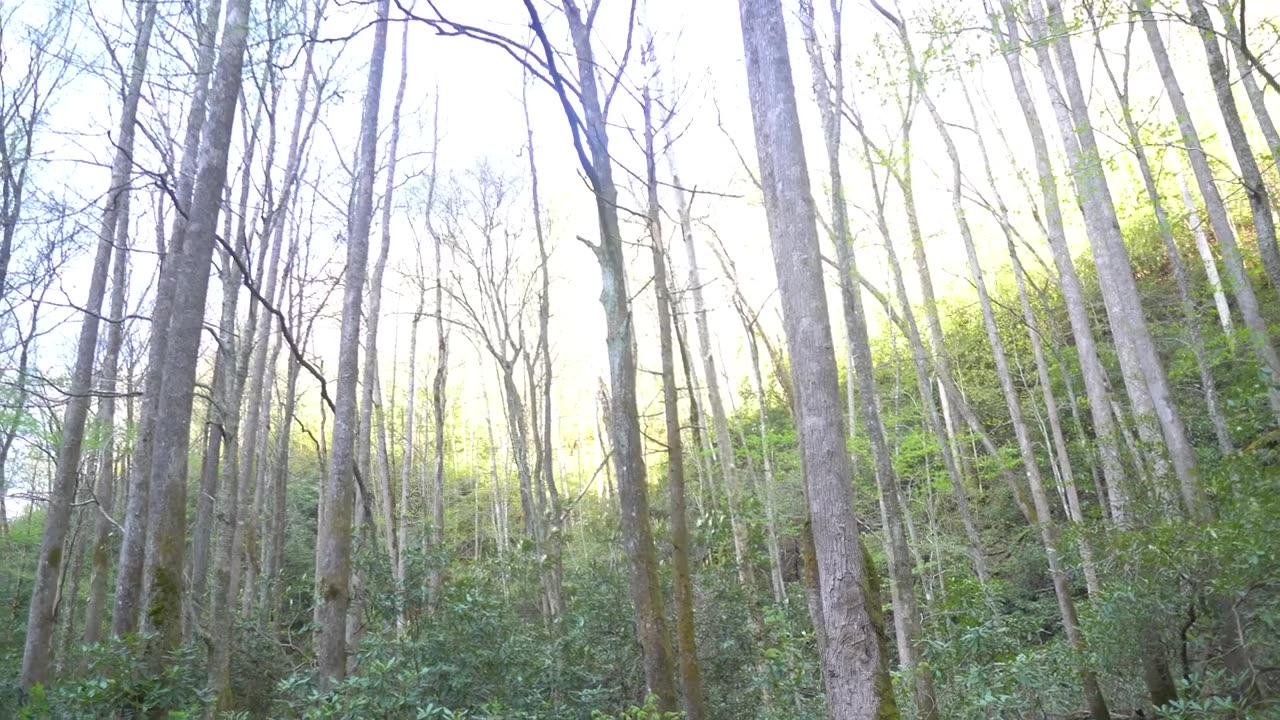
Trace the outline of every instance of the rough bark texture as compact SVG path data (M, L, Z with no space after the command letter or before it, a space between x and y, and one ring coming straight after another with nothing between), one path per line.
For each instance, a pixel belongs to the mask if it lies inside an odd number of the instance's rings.
M866 561L854 516L836 363L820 262L820 250L786 39L783 8L779 0L740 0L739 6L758 159L796 393L801 456L809 492L808 498L826 639L823 670L832 717L836 720L891 718L897 715L887 668L884 634L872 569Z
M903 522L903 511L899 500L898 481L878 404L879 400L874 375L874 365L860 289L857 283L856 263L844 199L844 186L840 163L841 139L840 107L844 93L839 3L833 3L833 70L830 81L818 42L811 2L801 0L802 28L813 72L816 97L822 122L829 177L829 194L833 240L836 245L846 338L852 364L847 382L857 386L856 404L871 450L873 470L879 492L891 581L891 598L897 635L900 665L913 678L917 713L922 720L932 720L939 716L931 673L920 666L921 642L920 614L916 594L916 579Z
M202 29L191 101L184 131L182 164L178 173L176 202L178 209L166 248L161 244L161 267L156 289L146 375L129 475L123 537L117 567L111 634L118 637L137 631L140 615L152 469L152 450L154 443L155 420L163 376L163 367L169 342L168 326L177 287L178 257L182 254L200 158L201 138L207 115L208 94L217 55L216 30L222 8L221 0L211 0Z

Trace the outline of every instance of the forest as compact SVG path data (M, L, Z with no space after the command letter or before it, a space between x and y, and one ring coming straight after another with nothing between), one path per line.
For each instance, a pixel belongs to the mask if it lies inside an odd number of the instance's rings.
M1280 4L1266 0L255 0L0 0L0 617L0 718L515 720L1236 720L1280 717Z

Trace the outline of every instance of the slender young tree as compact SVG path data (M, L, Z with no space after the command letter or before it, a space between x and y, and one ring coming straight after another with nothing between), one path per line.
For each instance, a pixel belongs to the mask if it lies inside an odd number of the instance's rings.
M1228 279L1228 284L1248 333L1248 340L1261 365L1269 371L1268 396L1273 414L1280 423L1280 357L1276 350L1252 282L1247 273L1236 234L1204 149L1158 24L1148 0L1136 0L1143 28L1165 88L1165 93L1173 109L1181 137L1209 217L1211 229L1220 248ZM1246 176L1245 181L1252 208L1257 212L1250 187L1251 180ZM1224 117L1234 113L1234 103L1222 105ZM1215 91L1219 92L1220 105L1230 98L1231 89L1226 87L1227 99L1222 98L1215 79ZM1259 244L1263 243L1264 225L1258 225ZM1216 43L1216 39L1206 39L1206 43ZM1237 138L1231 134L1233 145Z
M442 256L443 236L434 233L435 285L435 317L437 344L436 371L432 387L434 447L432 499L431 547L437 552L443 552L445 449L448 368L449 370L449 332L445 323L444 290L444 274ZM435 568L430 576L431 602L435 608L443 583L443 569ZM431 184L434 192L435 170L433 165ZM431 199L427 211L431 213ZM436 130L438 133L438 113Z
M98 452L92 501L97 505L91 542L91 569L89 593L85 613L84 644L96 644L102 637L110 554L110 533L112 529L117 466L116 413L120 358L126 324L124 319L129 259L129 204L127 196L122 199L116 233L111 282L112 288L109 309L109 323L98 384L101 395L94 423L102 434L102 444Z
M642 106L644 118L644 143L646 166L646 216L654 273L653 283L655 291L661 360L668 489L671 513L673 573L676 631L676 647L685 716L691 720L700 720L705 714L701 677L697 656L692 582L689 555L691 540L688 527L685 486L685 460L679 413L679 396L676 382L670 292L660 214L655 146L654 103L650 86L647 82L642 91ZM653 51L651 43L644 53L650 58Z
M558 589L562 583L562 527L564 519L560 494L555 480L554 465L555 455L552 443L552 412L553 372L550 349L550 269L532 128L528 112L527 85L522 85L522 107L525 117L526 141L529 163L530 192L534 226L538 247L540 287L538 302L538 342L535 357L528 358L532 376L534 363L541 365L542 379L542 411L543 423L540 433L535 420L535 442L539 450L541 473L549 492L550 504L546 509L547 559L548 586ZM563 594L557 590L547 599L554 615L560 615L564 610ZM536 415L537 398L531 385L530 401Z
M1209 244L1203 221L1186 181L1184 172L1178 175L1182 201L1187 220L1193 235L1196 249L1199 256L1214 299L1214 303L1222 333L1230 341L1234 332L1231 311L1217 266L1217 261Z
M1264 268L1274 291L1280 292L1280 245L1277 240L1276 220L1272 214L1272 199L1258 164L1234 96L1231 79L1219 40L1219 36L1203 0L1186 0L1190 21L1200 35L1205 52L1207 67L1230 143L1235 155L1256 232L1257 243ZM1238 50L1242 47L1239 43L1233 43ZM1146 4L1150 0L1138 0Z
M904 278L894 245L886 210L885 193L872 161L877 155L860 120L853 124L861 139L873 196L873 216L884 246L900 310L900 324L910 349L922 405L931 428L939 443L939 450L950 479L957 506L970 548L973 567L979 582L985 587L990 576L979 529L971 511L953 431L947 388L955 388L949 377L949 365L938 355L931 364L929 350L922 339L915 313L909 302ZM989 444L985 431L967 408L967 404L957 391L963 415L976 421L972 425ZM937 374L939 391L935 396L932 377ZM858 118L856 108L852 108L851 117ZM891 316L891 308L885 307Z

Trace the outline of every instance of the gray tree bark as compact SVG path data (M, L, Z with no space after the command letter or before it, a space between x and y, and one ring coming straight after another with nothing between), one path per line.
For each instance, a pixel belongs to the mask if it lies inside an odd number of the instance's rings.
M65 410L61 429L62 439L58 452L29 606L20 681L24 692L49 681L59 579L63 565L63 548L69 525L90 406L95 356L99 331L99 315L103 302L120 212L129 189L137 114L157 8L156 1L139 2L138 30L126 85L106 201L98 231L93 265L69 388L70 399Z
M117 383L119 374L119 359L124 337L124 317L127 285L129 241L128 195L121 199L121 212L117 222L112 273L112 290L108 317L113 319L108 327L99 380L100 397L95 423L103 434L93 490L93 499L99 506L95 516L91 546L91 566L90 585L85 615L84 644L95 644L101 640L105 607L110 548L116 477L116 437L115 428Z
M1252 282L1248 276L1234 230L1179 82L1176 76L1164 41L1148 0L1138 0L1139 15L1161 77L1206 208L1212 230L1221 250L1228 277L1228 283L1248 333L1249 343L1262 366L1269 371L1268 396L1273 414L1280 423L1280 356L1275 349ZM1234 104L1229 86L1225 88L1226 99L1214 79L1224 117L1233 116L1236 122L1227 121L1229 133L1239 132L1247 155L1247 145ZM1246 190L1257 222L1259 218L1252 182L1262 183L1260 176L1251 180L1252 175L1244 169L1245 159L1240 159ZM1257 230L1261 247L1265 230L1261 223ZM1216 39L1206 38L1206 53L1211 43L1216 53ZM1263 197L1265 221L1269 223L1270 213ZM1225 74L1225 69L1218 55L1218 69ZM1256 164L1249 154L1248 159L1257 173ZM1232 133L1231 141L1235 146L1238 140ZM1280 288L1273 276L1273 286Z
M1119 107L1131 150L1135 157L1146 194L1156 220L1158 231L1164 244L1177 287L1189 344L1199 372L1206 407L1214 429L1220 452L1225 456L1233 453L1232 443L1200 326L1199 310L1194 299L1193 290L1173 234L1173 227L1159 192L1156 177L1131 108L1128 87L1128 58L1126 54L1123 82L1115 73L1102 47L1101 30L1091 15L1099 60L1119 101ZM1163 685L1162 693L1172 690L1173 684L1171 676ZM1278 390L1273 384L1270 389L1273 396ZM1152 700L1157 708L1165 703Z
M862 301L844 197L844 183L840 165L841 135L840 108L844 95L843 78L841 16L839 2L832 2L833 27L832 54L833 69L830 80L818 41L811 0L802 0L800 8L802 30L813 73L814 87L821 119L828 167L832 238L837 252L846 339L852 364L847 382L857 384L857 402L859 414L870 444L874 476L879 490L891 581L891 594L901 667L912 677L917 714L924 720L938 718L936 697L930 672L920 664L922 654L920 620L912 558L904 527L896 474L878 405L879 399L874 376L874 364Z
M186 530L186 484L185 469L195 377L206 296L222 190L226 181L228 155L243 76L242 70L249 22L250 0L228 0L222 38L209 98L208 112L181 254L173 260L175 288L172 311L167 328L168 340L155 412L149 500L149 521L144 568L144 628L157 634L147 654L151 668L161 668L168 652L179 645L182 635L183 558Z
M1203 0L1186 0L1191 22L1196 26L1203 42L1209 74L1232 148L1236 157L1254 223L1262 263L1274 290L1280 291L1280 245L1277 241L1277 231L1271 208L1271 197L1257 162L1234 97L1230 75L1219 42L1219 38ZM1273 408L1279 416L1280 408ZM1150 0L1139 0L1146 3Z
M1001 47L1032 143L1046 222L1046 234L1067 312L1089 404L1096 445L1107 489L1107 501L1113 518L1118 520L1127 514L1129 503L1129 480L1124 471L1120 450L1120 441L1111 407L1112 399L1085 301L1083 289L1067 243L1058 190L1046 136L1024 75L1018 49L1017 29L1014 19L1006 17L1008 36L1003 39ZM995 27L994 31L999 38L1001 32Z
M574 0L562 0L577 65L586 150L582 149L576 125L574 131L579 159L595 193L600 240L593 248L601 270L602 289L600 298L607 326L606 343L610 369L610 431L618 491L624 549L630 560L630 588L648 690L657 697L659 709L673 712L677 706L671 643L667 629L649 513L648 489L636 394L635 336L627 287L626 262L617 208L618 196L608 144L606 95L602 96L591 37L594 14L585 19ZM542 40L546 56L553 53L543 34ZM562 79L556 79L560 96L565 97Z
M1151 427L1150 417L1156 417L1181 491L1183 504L1193 516L1200 512L1199 476L1194 450L1174 400L1163 365L1151 337L1101 161L1073 51L1066 37L1060 6L1056 0L1049 0L1047 17L1038 0L1030 3L1032 25L1038 41L1037 52L1051 97L1060 95L1053 103L1080 201L1104 300L1125 383L1144 443L1151 448L1160 444ZM1051 51L1060 65L1065 97L1059 93L1057 75L1049 55ZM1165 495L1162 469L1156 466L1157 492Z
M323 492L325 507L318 530L318 628L316 646L321 686L326 689L343 680L347 671L347 615L351 577L351 518L353 495L352 476L356 461L356 437L359 422L356 390L359 367L359 336L363 298L363 285L368 259L368 247L373 208L373 184L376 173L378 118L386 50L389 0L380 0L376 8L379 21L376 25L361 122L358 171L348 227L348 246L332 439L327 482Z
M739 0L740 18L746 55L749 96L756 133L756 146L797 400L797 423L805 472L826 643L822 661L830 711L835 720L872 719L897 715L887 668L885 641L873 568L869 567L856 527L833 342L821 270L820 250L786 39L783 9L780 0Z
M1273 161L1280 166L1280 132L1278 132L1266 103L1265 90L1258 83L1252 63L1244 51L1244 38L1235 18L1236 4L1229 0L1218 0L1218 7L1223 20L1224 28L1239 69L1240 79L1254 112L1255 119L1272 156Z
M682 233L689 265L689 284L692 297L695 323L715 441L716 458L730 521L733 543L735 564L740 582L746 587L754 587L754 570L750 557L748 530L741 516L742 491L737 472L731 434L718 379L719 373L713 349L708 314L692 228L691 213L683 189L676 181L676 196Z
M177 179L176 214L167 247L160 246L161 264L152 316L152 329L144 388L128 479L123 539L118 559L111 635L119 637L136 631L141 618L140 612L148 521L155 423L169 338L167 331L177 289L176 271L187 233L188 218L199 164L202 133L207 116L208 94L217 55L216 30L222 11L222 0L211 0L200 33L200 44L183 142L182 161Z

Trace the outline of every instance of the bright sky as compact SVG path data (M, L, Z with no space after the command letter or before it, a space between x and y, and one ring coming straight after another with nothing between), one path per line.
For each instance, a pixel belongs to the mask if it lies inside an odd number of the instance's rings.
M754 167L737 6L733 0L649 0L641 4L637 45L652 31L665 89L679 89L681 136L674 149L684 186L735 197L703 195L695 208L700 259L728 388L737 390L749 371L743 338L709 244L711 226L730 250L751 302L767 305L762 317L775 335L780 332L772 295L775 282L762 208L725 133L733 138ZM409 27L409 70L398 174L408 179L397 198L379 354L383 388L404 387L409 318L417 297L400 273L416 266L415 234L425 241L421 205L431 145L431 107L439 94L441 174L465 172L482 159L518 179L526 173L520 68L507 54L471 39L436 36L427 26ZM594 435L596 378L606 375L598 265L574 236L596 237L593 200L582 182L564 118L552 91L534 83L528 96L553 256L552 346L557 370L558 433L564 446ZM344 209L372 32L367 31L348 43L324 43L316 54L319 68L336 62L334 77L343 94L325 110L309 161L318 193L313 270L334 254L333 241L345 228ZM103 78L84 73L61 98L40 143L51 159L37 178L44 190L83 203L101 195L119 101ZM937 287L942 296L969 293L968 278L947 194L949 168L929 118L921 108L915 123L916 193ZM875 48L889 26L865 1L845 5L846 79L873 130L886 142L899 121L883 81L902 78L906 68L886 66ZM1029 164L1029 146L1002 61L989 59L968 71L966 80L978 93L984 133L1008 205L1026 206L993 127L995 120L1014 144L1013 155ZM849 151L857 136L846 128L844 172L853 221L860 236L860 269L887 289L879 238L871 226L869 188L861 160ZM1202 134L1217 133L1220 124L1195 36L1177 26L1173 49ZM494 384L492 366L454 332L450 381L465 415L483 433L481 383ZM807 58L793 17L789 37L815 193L824 192L826 171ZM612 150L621 166L640 173L638 104L628 94L644 76L636 50L612 114ZM528 18L518 0L453 0L438 3L449 18L525 39ZM658 368L648 251L633 247L631 292L644 290L635 302L642 370ZM1094 118L1110 138L1121 137L1104 106L1114 104L1110 88L1094 60L1091 35L1077 37L1077 54L1094 102ZM624 44L626 2L605 0L597 24L597 59L611 71ZM1139 30L1134 41L1134 94L1144 118L1162 95ZM182 126L181 94L153 89L143 120L155 131ZM368 7L331 2L320 36L345 37L372 15ZM970 204L969 213L990 271L1007 264L1002 240L984 212ZM400 25L391 26L381 123L387 127L399 72ZM933 85L944 116L961 127L971 124L953 81ZM38 361L53 371L69 364L74 331L53 334ZM320 323L315 350L333 375L337 309ZM82 8L73 34L75 47L86 56L100 57L102 44ZM70 302L82 303L89 262L71 266L62 284ZM278 172L282 172L296 91L288 84L282 102ZM983 183L971 132L953 129L974 185ZM688 276L677 226L669 217L664 222L680 286ZM153 270L146 255L134 259L132 294L136 305ZM140 246L152 248L153 210L134 204ZM624 170L616 172L624 205L639 208L642 189ZM562 15L543 2L551 40L569 51ZM434 330L425 321L419 338L420 368L433 366ZM889 203L900 255L907 254L907 238L896 191ZM657 413L657 382L641 372L642 412ZM167 46L157 54L178 89L189 81ZM109 29L132 4L93 7ZM913 20L945 4L909 0L902 13ZM987 36L972 30L961 35L961 43L989 55ZM1116 200L1132 206L1137 185L1116 182ZM208 317L216 323L221 294L216 281L210 289ZM1128 161L1115 144L1117 179L1129 178ZM1109 30L1108 47L1123 48L1124 28ZM1047 101L1042 97L1042 120L1058 143ZM1030 52L1023 59L1034 87L1041 84ZM140 164L158 167L153 149L139 149ZM644 229L630 221L623 231L628 241L640 238ZM523 221L528 253L536 253L530 220ZM1168 127L1169 111L1162 104L1154 107L1163 130ZM1034 235L1029 212L1017 213L1024 232ZM829 28L827 3L818 1L819 24ZM47 8L23 3L22 13L36 17ZM520 178L521 204L528 208L527 182ZM972 14L975 3L945 3ZM107 30L117 42L131 30ZM981 28L986 22L971 16L966 26ZM69 316L66 309L51 313L50 321ZM300 62L287 71L291 80L300 74ZM174 15L174 5L165 2L160 12ZM423 247L429 274L431 247ZM917 53L928 40L916 35Z

